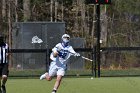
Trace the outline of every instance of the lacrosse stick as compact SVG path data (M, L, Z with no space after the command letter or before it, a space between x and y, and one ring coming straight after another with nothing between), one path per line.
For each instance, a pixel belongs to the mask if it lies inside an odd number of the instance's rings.
M81 56L82 58L92 62L93 60L83 56Z
M86 57L80 55L79 57L80 57L89 61L93 61L93 60ZM71 53L73 55L75 54L70 52L68 53Z
M86 57L80 55L79 57L83 58L84 59L92 62L93 60ZM75 54L70 52L68 53L71 53L73 55Z

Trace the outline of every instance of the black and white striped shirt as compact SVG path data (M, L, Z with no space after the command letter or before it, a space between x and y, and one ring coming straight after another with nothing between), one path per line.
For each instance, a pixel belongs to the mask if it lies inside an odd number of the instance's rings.
M9 44L3 44L5 45L0 45L0 64L4 63L8 63L7 58L8 45Z

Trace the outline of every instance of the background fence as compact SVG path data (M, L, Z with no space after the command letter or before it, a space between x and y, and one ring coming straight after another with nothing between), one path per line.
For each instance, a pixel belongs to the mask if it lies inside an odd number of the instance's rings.
M139 58L140 54L140 47L109 47L111 48L107 47L109 48L102 48L103 51L101 53L101 76L140 76L140 56Z
M12 44L12 48L9 53L11 53L9 62L10 68L10 76L38 76L47 71L50 63L50 59L49 58L51 50L58 42L61 42L61 37L65 32L65 23L61 22L50 22L31 22L23 23L25 22L14 23L12 37L13 42ZM68 67L66 75L77 76L97 76L97 74L101 76L140 76L140 47L135 47L139 45L138 41L137 43L136 41L136 45L129 44L129 42L134 43L135 39L134 37L134 41L132 41L127 42L128 44L123 45L122 43L127 43L122 40L123 39L119 40L110 38L111 42L107 42L106 44L102 43L100 49L95 46L95 44L93 48L87 48L86 45L88 41L85 40L85 38L71 38L70 44L74 47L74 49L82 55L88 58L93 59L93 62L80 58L76 58L72 56L69 60L68 65ZM32 41L34 37L38 38L34 40L38 43L32 43L33 41ZM97 59L99 56L97 52L98 52L100 51L101 56L100 57L98 61ZM120 39L121 34L117 34L117 35ZM43 40L39 44L38 40ZM126 40L126 41L130 38L125 38ZM105 46L111 46L109 47L103 47ZM99 64L99 60L101 61ZM96 44L96 42L93 43Z
M49 58L51 50L57 43L61 42L61 37L65 32L65 23L61 22L16 22L18 23L14 23L13 28L12 38L13 42L11 51L10 64L10 75L13 76L37 76L43 73L47 70L48 70L50 62L50 58ZM68 64L68 74L66 75L78 75L80 74L85 75L89 75L91 70L85 68L92 68L84 65L86 65L84 60L81 58L70 57ZM85 46L85 39L83 38L71 38L70 42L74 49L75 48L84 48ZM79 51L80 54L85 56L89 56L88 55L89 52L90 56L92 51L88 51L88 54L82 51ZM86 73L81 73L84 72ZM78 45L77 43L78 41Z
M11 63L10 66L10 76L15 77L22 77L37 76L41 75L43 73L48 70L48 67L51 61L49 59L50 54L49 54L51 51L51 49L12 49L10 50L11 56L11 58L13 62L9 62ZM93 73L92 69L93 69L92 65L93 63L89 61L85 60L80 57L74 57L72 56L68 61L67 70L67 74L65 75L75 76L92 75ZM80 54L89 58L88 56L92 54L92 51L86 50L82 51L79 51Z
M100 69L101 71L100 76L103 77L109 77L132 76L140 76L140 56L139 58L140 52L140 47L112 47L108 48L101 48L101 60ZM17 61L13 61L10 67L10 76L17 76L21 77L26 76L26 77L33 76L38 76L45 72L48 68L50 62L49 59L49 53L51 50L50 48L48 53L47 50L48 49L12 49L10 50L12 57L12 59ZM93 62L86 60L85 60L80 57L72 57L69 59L67 72L66 75L69 76L96 76L97 78L98 68L98 64L96 60L96 53L95 49L77 48L74 49L82 55L88 58L93 59ZM24 53L25 56L22 58L20 58L21 55L22 57ZM30 56L30 55L34 55L35 56ZM19 57L14 57L17 56Z

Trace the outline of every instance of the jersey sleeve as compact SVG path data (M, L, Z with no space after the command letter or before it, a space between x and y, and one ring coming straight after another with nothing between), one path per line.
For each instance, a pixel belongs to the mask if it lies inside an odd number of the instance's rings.
M58 43L52 50L52 52L57 52L57 50L60 45L60 43Z
M69 51L71 53L75 54L76 53L72 46L70 46Z
M53 53L56 52L57 52L57 47L60 46L59 43L52 49L52 53L50 55L50 59L54 61L56 60L56 57L53 56Z

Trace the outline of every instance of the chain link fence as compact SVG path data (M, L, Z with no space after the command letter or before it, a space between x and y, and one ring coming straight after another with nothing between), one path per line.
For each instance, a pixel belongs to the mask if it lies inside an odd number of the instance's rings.
M10 76L38 76L48 70L50 62L50 56L51 50L57 43L61 42L61 37L65 32L65 23L60 23L40 22L18 22L20 23L15 23L13 27L14 28L13 31L12 37L13 42L11 52L10 61ZM68 61L69 61L67 66L67 75L76 75L74 76L81 75L91 75L91 65L88 66L87 64L91 64L91 62L89 63L80 57L78 58L72 56ZM85 43L85 39L83 38L71 38L70 43L73 47L74 48L84 48ZM81 55L85 56L89 56L89 54L91 55L92 50L87 53L82 51L78 51ZM78 45L77 43L78 41Z

